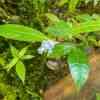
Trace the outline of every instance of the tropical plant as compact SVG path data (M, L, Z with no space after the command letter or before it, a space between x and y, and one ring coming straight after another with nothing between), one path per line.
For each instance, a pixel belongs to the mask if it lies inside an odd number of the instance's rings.
M45 31L51 34L47 36L40 32L34 29L29 28L21 25L9 24L1 25L0 28L0 35L3 37L10 39L22 41L31 42L35 42L40 41L41 43L44 39L45 41L49 40L52 36L52 39L59 38L64 38L62 39L66 42L62 43L58 42L54 48L51 54L51 58L53 56L55 56L55 58L59 57L64 56L68 57L68 61L70 70L74 80L78 88L81 88L84 84L86 81L88 77L89 70L90 68L88 64L88 60L86 55L85 53L86 45L84 48L84 42L81 42L77 46L75 43L71 42L74 39L79 37L80 39L80 41L83 41L80 37L85 34L89 34L87 33L93 32L100 31L100 21L99 17L94 18L90 17L92 19L88 20L85 20L85 17L83 21L82 20L79 22L74 23L69 21L66 22L62 20L57 20L57 23L56 20L54 24L47 27ZM23 48L18 54L18 50L12 46L11 45L11 50L13 57L14 57L10 63L6 66L7 70L9 70L14 66L16 65L16 71L21 80L24 82L25 76L25 68L23 63L22 63L21 59L25 58L27 57L23 55L27 52L28 47ZM92 33L89 35L94 34ZM81 16L80 18L82 18ZM24 28L24 32L23 30ZM97 34L99 34L98 32ZM48 48L50 48L49 46ZM88 45L87 46L88 48Z
M79 90L83 87L88 77L91 68L88 61L88 55L91 51L92 48L100 48L100 16L98 12L100 12L99 8L100 0L13 0L0 0L0 67L0 96L2 95L4 100L41 100L41 96L44 90L49 83L52 80L52 82L59 79L59 75L64 76L66 71L70 72L76 86ZM59 71L59 68L54 70L54 66L60 65L59 63L60 61L63 66L62 59L64 60L64 65L65 63L70 67L63 73L61 70ZM54 61L53 66L48 68L48 61ZM50 70L55 71L58 76L52 79L56 74L51 72ZM50 73L50 81L49 80L48 75ZM97 98L99 99L99 95L97 94ZM62 66L60 69L63 70Z

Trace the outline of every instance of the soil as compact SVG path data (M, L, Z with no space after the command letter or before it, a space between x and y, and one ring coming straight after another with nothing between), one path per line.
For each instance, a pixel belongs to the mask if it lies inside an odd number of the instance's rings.
M93 52L90 57L90 61L91 69L89 77L87 82L84 86L80 92L78 92L76 88L75 87L75 86L71 77L71 75L65 76L65 78L59 81L55 84L45 91L44 96L44 100L96 100L95 94L96 92L100 92L100 50L97 54L97 52Z

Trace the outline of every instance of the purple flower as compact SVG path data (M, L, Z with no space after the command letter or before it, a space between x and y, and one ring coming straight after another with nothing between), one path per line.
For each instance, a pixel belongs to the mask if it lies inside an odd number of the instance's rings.
M43 52L48 52L48 54L52 53L52 50L54 47L58 42L51 40L47 40L49 41L44 40L41 45L38 49L38 53L41 54L45 53Z

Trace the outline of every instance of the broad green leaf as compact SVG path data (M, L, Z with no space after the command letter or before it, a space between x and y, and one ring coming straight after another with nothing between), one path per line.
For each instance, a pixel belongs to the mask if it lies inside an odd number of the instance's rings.
M43 34L40 32L36 30L22 25L12 24L3 24L5 25L0 25L0 36L4 37L5 38L16 40L30 42L42 41L47 39L47 37Z
M59 43L61 44L56 44L52 51L52 52L49 56L49 57L54 58L61 58L59 57L64 56L68 54L71 50L71 49L75 47L75 45L68 43L70 44L66 43Z
M73 32L75 32L76 34L83 33L87 32L85 33L90 32L100 31L100 19L96 19L98 20L93 20L81 23L80 24L75 26L74 24L73 28Z
M62 20L58 22L54 25L50 26L45 30L49 33L50 33L50 35L57 37L61 37L59 38L63 37L64 39L68 39L69 37L69 39L73 37L74 35L74 37L78 35L78 34L90 32L100 31L100 18L98 18L94 20L91 20L79 23L75 24L69 23L71 22L66 22L62 21Z
M17 57L19 52L19 50L18 50L12 45L10 45L11 52L13 57Z
M80 0L70 0L69 5L69 12L71 12L75 11L76 7Z
M60 21L51 26L50 26L45 30L49 33L51 34L49 35L52 35L56 37L56 36L60 37L64 37L67 38L72 37L72 33L71 35L72 31L72 25L63 21L63 20Z
M83 14L75 16L75 19L81 22L92 21L93 19L93 17L88 14Z
M6 65L6 68L8 72L15 64L16 66L17 61L18 62L19 59L20 58L16 57L12 59L9 64Z
M16 65L16 72L19 77L22 81L24 84L25 76L26 71L24 70L26 70L24 64L20 61L18 61Z
M82 87L85 83L88 77L90 67L89 69L88 60L88 59L84 51L80 49L76 48L77 49L74 49L69 53L68 58L68 62L71 74L74 81L78 89L82 88Z

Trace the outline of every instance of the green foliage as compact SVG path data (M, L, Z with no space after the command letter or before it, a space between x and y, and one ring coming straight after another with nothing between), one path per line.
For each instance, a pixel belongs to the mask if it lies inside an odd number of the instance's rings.
M69 21L66 22L62 20L60 20L55 16L51 14L48 13L47 16L51 21L53 17L53 21L56 24L54 24L50 26L46 29L46 32L50 33L53 37L63 38L66 40L70 40L76 37L82 33L86 33L100 31L100 20L98 17L95 19L90 18L92 17L86 16L84 17L86 18L80 16L78 17L77 15L76 19L80 19L80 22L73 23ZM68 61L72 76L78 88L80 88L83 86L87 79L89 70L88 66L86 61L85 61L87 57L85 56L84 52L78 49L74 50L73 48L77 47L73 44L74 43L68 44L65 42L66 43L57 44L53 49L53 51L51 55L48 56L52 57L59 58L62 56L70 55L69 56ZM5 25L1 25L2 29L1 33L4 34L1 36L8 38L16 40L23 41L31 42L35 41L35 42L44 40L49 38L42 34L44 33L39 33L39 32L35 30L33 34L33 29L24 26L11 24L7 24ZM24 65L21 60L33 58L32 57L31 55L25 55L26 51L27 53L28 46L24 48L19 52L19 50L18 50L12 46L11 47L10 45L13 58L12 60L6 67L8 71L14 66L16 65L16 71L20 79L21 79L23 83L25 79L25 69ZM24 29L24 32L21 30ZM24 35L24 36L21 36L21 34ZM25 37L26 34L27 37ZM78 59L81 58L83 59ZM87 20L88 19L90 20ZM82 20L84 21L81 21ZM11 34L12 33L14 34ZM34 34L35 33L37 34Z
M69 5L69 12L73 12L75 9L80 0L70 0Z
M15 49L12 45L11 47L11 50L12 54L14 57L12 60L6 67L8 71L15 65L16 65L16 64L19 60L20 59L22 58L27 51L28 47L28 46L24 48L18 53L17 52L16 47ZM16 56L14 55L17 54Z
M24 62L18 61L16 65L16 73L17 73L19 77L22 81L24 84L25 77L25 73L26 73L24 64L22 63Z
M94 18L88 15L83 15L81 16L76 16L76 19L78 19L74 22L68 22L70 21L64 22L66 21L61 20L58 22L54 23L54 24L49 26L46 30L46 32L50 33L51 36L59 38L64 38L62 39L70 41L70 44L67 44L67 42L63 43L59 43L54 47L52 52L50 56L51 57L59 58L63 56L67 56L68 54L68 62L71 73L75 83L78 88L78 89L82 88L82 87L85 83L88 77L89 72L90 68L88 64L88 60L84 50L82 48L86 48L84 47L83 46L80 50L79 47L82 47L81 46L80 44L78 48L77 45L76 45L69 40L73 40L73 38L80 36L82 33L87 35L88 37L88 33L91 32L93 32L100 31L100 18L98 17L96 17ZM92 33L89 36L89 37L93 35ZM99 32L96 34L99 34L100 36ZM85 40L83 41L87 41L89 40ZM78 20L79 22L76 21ZM95 39L94 40L95 42Z
M3 83L4 82L0 82L0 91L3 95L4 93L4 100L16 100L16 92L15 88L12 87L8 85Z
M56 44L52 51L52 52L49 56L49 57L54 58L58 58L59 59L61 57L66 56L74 47L75 49L75 45L70 43L58 43L60 44Z
M10 45L10 47L11 53L13 57L17 57L18 56L18 52L19 52L14 46Z
M81 89L82 87L85 83L88 77L89 72L90 68L89 64L88 63L88 58L84 50L83 49L78 47L74 44L60 43L62 44L58 44L54 47L52 52L50 56L51 57L57 58L57 59L61 57L66 57L64 58L68 57L67 61L68 61L69 66L71 74L76 85L78 89Z
M90 20L79 23L74 23L74 24L70 22L66 22L61 20L61 21L58 22L53 25L48 27L46 30L47 32L52 34L53 36L58 37L62 37L66 39L67 39L77 36L82 33L94 32L99 31L100 31L100 19L98 18L95 20Z
M78 48L75 49L71 50L71 51L68 56L68 62L71 73L75 83L78 88L78 89L82 88L82 87L85 83L88 77L90 67L89 69L88 60L88 58L83 50L82 50Z
M57 37L61 37L68 38L72 37L72 24L68 22L62 21L62 20L58 22L53 25L48 27L46 30L46 32L50 33L50 35ZM71 32L70 33L70 31L71 31Z
M87 47L100 47L100 16L99 14L100 10L99 3L100 5L100 0L13 0L0 0L0 67L0 81L0 91L4 96L3 100L16 100L17 98L20 100L41 100L42 98L40 95L41 90L45 89L48 84L52 83L56 80L61 79L61 77L65 75L62 71L63 68L60 65L59 71L53 73L46 68L47 61L48 59L53 60L60 60L65 59L69 66L69 69L63 71L67 71L70 69L71 74L76 85L78 89L82 88L88 78L88 74L91 67L89 66L87 57L86 53L88 52ZM53 51L48 55L46 60L46 55L40 56L37 51L40 42L45 40L49 40L57 42L57 43L53 49L46 49ZM51 47L48 42L48 45L44 45L45 49ZM10 51L8 44L13 44L14 46L10 45ZM52 67L56 66L53 62ZM97 94L97 98L99 99L99 94ZM57 73L57 75L54 74ZM7 74L6 72L7 69Z
M22 41L32 42L41 41L47 39L45 35L40 32L36 30L22 25L10 24L3 24L5 25L0 25L0 36L10 39Z
M14 46L10 45L10 47L13 58L10 62L11 63L7 64L6 69L9 71L12 67L16 66L16 73L17 73L19 77L22 81L24 84L25 77L25 73L26 73L24 64L23 64L22 60L24 60L28 58L29 59L33 58L32 57L32 55L25 55L27 51L29 46L27 46L21 49L20 53L19 50L17 50Z

